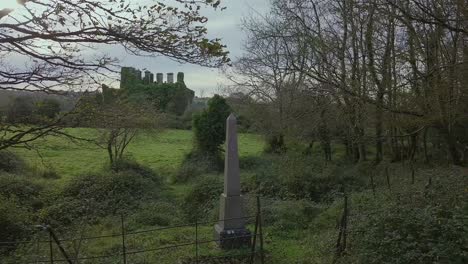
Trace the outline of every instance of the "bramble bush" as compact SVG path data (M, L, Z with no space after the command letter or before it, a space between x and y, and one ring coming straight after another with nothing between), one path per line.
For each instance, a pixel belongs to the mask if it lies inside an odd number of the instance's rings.
M210 216L214 216L213 212L212 212L215 207L216 202L218 202L223 187L222 178L217 175L208 175L197 180L187 194L183 197L182 210L184 213L186 220L191 222L203 220L209 220Z
M140 204L146 201L157 198L162 187L162 182L160 178L149 169L131 162L118 165L122 166L118 172L111 171L107 171L97 174L91 174L79 176L74 178L70 181L60 190L49 195L49 204L51 205L43 210L42 215L46 220L65 224L73 223L78 219L85 218L89 220L94 220L99 217L124 214L136 210Z
M351 169L350 165L332 163L326 164L321 161L290 150L289 152L281 155L270 154L264 155L260 158L244 158L240 160L241 168L247 170L253 175L246 182L248 190L255 191L264 196L278 197L288 199L307 199L319 202L329 202L333 201L335 193L339 192L343 186L350 190L359 190L365 187L366 176L362 175L357 172L347 173L346 171Z
M351 203L352 216L351 221L351 247L343 263L355 262L360 263L468 263L468 252L465 248L468 244L468 227L467 223L468 209L468 196L466 192L467 180L463 175L444 175L435 177L430 184L422 185L416 185L402 184L391 193L387 194L380 191L374 198L370 191L354 196Z
M173 181L179 183L184 183L197 178L199 176L206 173L217 172L221 172L223 169L223 159L219 153L212 153L192 151L186 155L180 167L179 171L175 175Z
M31 231L32 227L32 213L19 203L17 198L10 198L0 195L0 241L13 241L18 240L22 238L27 235ZM0 248L0 254L2 250L6 248Z
M180 221L179 211L175 204L165 201L157 200L159 201L149 202L144 204L140 207L136 213L132 215L133 221L140 225L147 226L167 226L172 225Z
M19 172L25 168L25 161L13 153L9 151L0 151L0 171L11 172L11 173L15 172Z

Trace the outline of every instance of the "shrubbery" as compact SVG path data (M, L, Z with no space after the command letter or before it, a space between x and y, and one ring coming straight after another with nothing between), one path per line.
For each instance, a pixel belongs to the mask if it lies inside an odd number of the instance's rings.
M468 196L466 192L467 180L463 175L450 175L444 174L440 177L435 177L430 184L422 185L416 185L400 184L398 189L390 193L379 193L374 197L371 192L354 195L351 204L351 247L349 253L349 257L344 259L344 263L354 262L359 263L468 263L468 253L465 248L468 244L467 205Z
M347 170L351 170L351 166L343 165L339 166L332 164L324 164L319 160L301 154L290 150L287 154L279 155L265 155L260 158L241 159L240 163L242 168L250 171L253 175L246 181L247 187L250 191L255 191L265 196L278 197L290 199L307 199L315 201L322 201L331 202L334 198L334 194L344 187L350 190L362 189L365 185L366 175L355 172L351 173L346 173Z
M50 199L57 200L53 202L50 202L51 206L44 210L43 215L47 220L56 221L63 223L71 223L80 218L86 218L92 220L98 217L122 214L136 209L143 202L158 197L161 186L161 182L160 178L148 169L131 162L127 163L118 163L122 166L118 172L109 171L98 174L90 174L74 178L69 182L58 192L50 195Z
M17 198L10 198L0 195L0 241L14 241L20 239L26 235L31 232L32 226L32 215L24 206L19 203ZM6 248L0 247L0 252Z
M25 164L23 160L21 158L9 151L0 151L0 171L11 172L18 172L25 168Z
M232 110L223 97L216 95L208 101L208 107L201 112L193 116L193 127L196 146L196 151L207 153L217 153L225 140L226 130L226 120Z
M191 222L198 221L209 218L216 215L212 213L215 206L215 202L217 206L219 199L223 187L222 178L214 175L209 175L203 178L202 178L197 181L185 196L183 201L182 208L186 219Z
M147 203L141 206L138 211L133 217L135 222L141 225L152 226L168 226L176 223L180 221L179 211L174 204L168 202L162 201L156 201L154 202Z
M38 209L42 206L41 193L43 189L42 185L36 183L30 179L26 178L22 176L11 174L0 174L0 195L6 198L15 200L16 202L22 206L27 208Z
M223 170L223 159L219 153L205 153L194 151L196 152L191 152L186 155L184 160L178 172L175 176L174 181L180 183L186 182L190 180L195 179L202 174L214 172L219 172Z
M285 201L279 200L275 200L269 204L263 206L263 216L265 223L274 226L278 231L282 230L288 232L292 230L302 230L308 228L312 220L320 214L323 209L322 206L306 200L289 200Z

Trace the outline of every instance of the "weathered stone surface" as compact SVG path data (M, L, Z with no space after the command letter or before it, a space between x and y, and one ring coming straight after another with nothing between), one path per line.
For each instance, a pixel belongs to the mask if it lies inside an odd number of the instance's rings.
M243 198L241 194L240 181L240 176L238 152L237 129L237 121L235 116L232 114L226 119L226 144L225 159L224 182L224 192L220 198L220 208L219 223L215 225L215 239L219 241L220 247L224 249L238 248L244 246L249 246L251 239L250 231L245 228L245 221L243 211Z
M226 125L226 145L225 158L224 181L224 193L227 196L236 196L240 195L240 177L239 164L238 153L237 130L237 121L235 116L232 114L227 118Z
M156 76L156 81L158 84L162 84L163 82L163 73L157 73Z
M245 219L242 219L243 215L243 198L241 195L235 196L227 196L223 193L220 198L220 215L219 213L220 220L218 225L224 229L240 229L244 228L245 224Z
M252 234L249 230L244 228L240 229L223 229L217 224L215 227L215 239L219 241L220 248L225 249L236 249L244 247L251 247Z
M167 73L167 83L174 83L174 73Z

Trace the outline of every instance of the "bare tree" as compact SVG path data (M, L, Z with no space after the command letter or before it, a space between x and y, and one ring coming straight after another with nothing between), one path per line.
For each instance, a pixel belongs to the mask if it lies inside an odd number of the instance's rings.
M267 120L271 121L267 126L263 128L269 138L275 142L282 142L287 131L293 124L288 121L292 118L298 118L301 114L297 112L296 104L301 97L300 95L303 84L303 80L301 72L292 70L290 63L290 57L288 57L283 36L287 30L286 24L272 16L265 16L261 22L251 18L243 21L243 27L249 37L244 47L245 53L242 57L235 61L232 68L225 72L237 90L255 99L256 102L266 107L265 111L270 116ZM281 147L282 143L277 146Z
M197 64L210 67L216 67L229 62L228 53L218 39L207 39L206 19L200 12L202 7L220 8L220 1L208 0L193 1L189 0L176 0L166 3L155 1L147 1L145 5L129 1L69 0L20 0L22 6L16 10L6 9L0 10L0 89L35 91L58 93L72 88L97 89L101 82L110 78L118 69L118 61L107 54L99 51L110 45L118 46L131 54L141 56L165 56L177 61ZM0 120L0 148L19 146L48 134L58 132L63 124L60 117L48 124L29 128L19 128Z
M466 1L454 0L447 1L439 0L360 1L352 0L329 1L311 0L275 0L269 16L254 19L249 23L256 26L247 27L248 37L245 55L234 64L238 75L237 84L254 91L258 98L268 98L266 105L288 101L291 95L309 98L308 103L302 104L302 113L318 112L320 102L303 94L318 95L333 100L326 108L342 118L341 126L332 135L344 141L348 153L356 161L367 160L366 146L373 143L376 151L375 162L380 162L386 153L391 154L393 161L405 158L413 160L423 146L426 161L428 157L427 135L430 130L445 138L446 150L454 164L461 164L461 143L466 141L462 134L466 134L467 96L466 75L468 52L466 26L468 5ZM318 120L313 115L305 114L306 118L285 118L293 122L283 126L294 129L302 126L293 123ZM274 82L279 75L281 82ZM272 61L274 57L282 60Z
M2 61L0 68L0 89L39 90L50 92L57 88L88 85L115 70L117 60L105 54L83 54L105 45L119 45L133 55L152 56L164 55L179 61L209 66L218 66L228 61L227 53L217 39L207 40L205 24L208 19L200 14L200 7L204 5L218 7L220 1L190 1L178 0L168 4L150 0L147 5L135 5L128 1L64 0L22 0L23 6L17 10L3 10L0 19L0 54ZM10 63L19 58L26 60L28 65L24 67ZM174 3L182 4L179 8Z

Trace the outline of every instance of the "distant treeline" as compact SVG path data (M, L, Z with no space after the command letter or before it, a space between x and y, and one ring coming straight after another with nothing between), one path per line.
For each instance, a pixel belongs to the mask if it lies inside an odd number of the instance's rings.
M0 90L0 109L3 113L7 109L12 105L16 98L20 97L29 98L28 100L32 100L32 102L37 102L42 101L45 99L52 99L57 101L60 103L60 107L62 111L68 111L72 109L77 101L83 93L81 92L69 92L65 95L53 94L42 93L40 92L22 91Z

